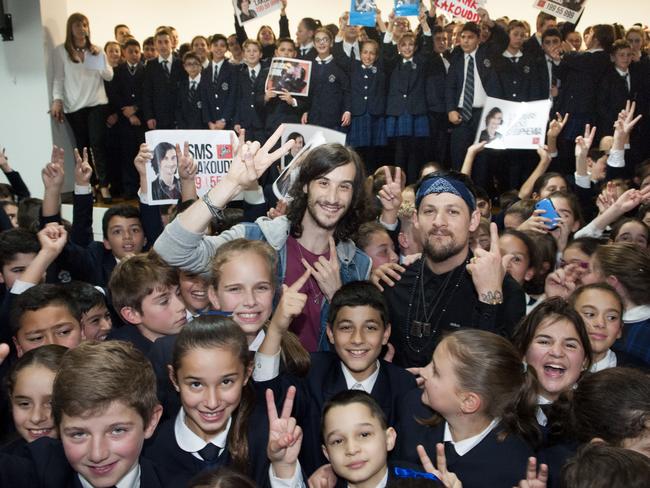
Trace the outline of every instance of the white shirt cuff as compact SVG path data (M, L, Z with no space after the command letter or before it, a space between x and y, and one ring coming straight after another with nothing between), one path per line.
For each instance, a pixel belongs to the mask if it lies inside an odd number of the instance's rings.
M392 33L388 32L387 31L384 35L384 39L383 42L387 44L392 42L393 40L393 38Z
M574 234L574 239L581 237L588 237L599 238L603 235L603 230L598 228L594 225L594 221L592 221L580 229Z
M380 217L379 222L386 230L393 231L397 229L398 223L400 221L396 221L396 222L392 224L388 224L382 221Z
M574 175L576 185L582 188L589 189L591 186L591 181L589 175L578 175L577 172Z
M618 149L611 149L606 165L614 167L621 168L625 166L624 150Z
M244 191L243 194L243 198L246 203L253 205L261 204L265 202L264 194L262 189L259 185L256 190Z
M11 293L15 295L19 295L23 293L29 289L37 285L35 285L35 284L19 280L15 280L10 292Z
M554 152L549 154L549 157L552 159L557 157L558 155L558 151L556 151Z
M253 380L257 382L262 382L271 380L275 378L279 375L280 363L280 350L274 355L269 355L258 352L255 353L255 357L253 375Z
M79 185L75 184L74 187L74 194L77 195L87 195L92 193L92 187L89 185Z
M150 204L149 203L148 193L143 193L139 190L138 189L138 194L139 200L140 202L146 205Z
M299 461L297 461L295 471L293 477L290 479L285 479L277 478L273 470L273 465L269 466L269 477L271 488L301 488L305 486Z

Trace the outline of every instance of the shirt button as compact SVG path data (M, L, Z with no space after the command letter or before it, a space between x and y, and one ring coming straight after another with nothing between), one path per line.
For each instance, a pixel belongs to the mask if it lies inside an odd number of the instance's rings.
M368 86L364 86L364 89L367 90L368 88Z
M366 100L369 98L366 96L363 97L365 101Z
M364 75L364 78L367 79L368 77L368 75Z
M252 104L249 106L252 108L254 108L254 105Z
M405 94L404 93L403 98L407 98L407 94Z
M218 98L218 94L215 94L215 98Z

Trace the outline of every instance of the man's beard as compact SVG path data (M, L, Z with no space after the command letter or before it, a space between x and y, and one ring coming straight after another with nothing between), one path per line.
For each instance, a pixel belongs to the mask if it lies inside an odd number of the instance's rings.
M322 220L318 215L316 208L318 204L317 200L312 200L308 199L307 204L307 211L314 222L321 228L325 230L330 231L334 230L340 221L346 216L347 210L344 211L336 221L330 223Z
M453 235L447 234L445 236L450 238L445 244L439 243L435 246L431 243L428 237L424 243L423 250L425 257L436 263L441 263L452 257L457 255L465 249L465 244L460 244L455 240Z

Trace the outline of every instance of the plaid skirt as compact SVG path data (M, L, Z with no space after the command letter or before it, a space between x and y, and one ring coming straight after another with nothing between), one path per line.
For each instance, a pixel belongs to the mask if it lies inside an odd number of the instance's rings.
M351 122L350 129L347 135L347 145L354 147L360 147L383 146L387 144L385 121L384 117L372 115L366 112L363 116L353 116Z
M388 137L400 137L404 136L419 137L429 137L429 121L427 115L413 115L408 113L404 113L398 116L386 116L386 132Z

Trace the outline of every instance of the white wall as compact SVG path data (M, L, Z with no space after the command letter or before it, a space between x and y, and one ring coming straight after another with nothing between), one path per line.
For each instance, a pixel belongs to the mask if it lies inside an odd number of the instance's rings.
M92 38L97 45L113 38L113 25L126 22L140 41L152 34L156 26L163 24L173 24L179 31L182 41L189 41L194 34L210 35L217 32L228 34L234 32L231 0L55 0L2 0L8 13L14 14L14 42L0 42L0 147L5 147L12 163L21 173L35 196L41 196L40 168L48 160L53 142L66 148L66 190L71 188L72 160L67 127L53 123L47 112L50 102L50 68L48 60L53 46L62 42L65 36L65 23L69 14L76 11L84 12L90 19ZM650 19L650 2L646 0L616 0L616 12L611 12L611 2L607 0L589 0L587 10L581 23L581 27L600 22L619 22L626 25ZM289 0L288 12L291 32L295 32L299 19L305 16L319 18L325 23L336 22L341 12L349 8L350 0ZM538 11L531 6L534 0L488 0L487 7L494 18L503 15L533 21ZM272 14L247 24L248 35L254 36L260 25L269 24L277 30L277 16ZM392 6L392 0L376 0L386 16Z

